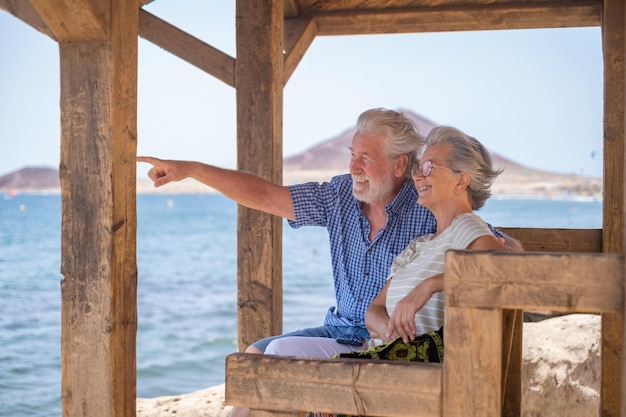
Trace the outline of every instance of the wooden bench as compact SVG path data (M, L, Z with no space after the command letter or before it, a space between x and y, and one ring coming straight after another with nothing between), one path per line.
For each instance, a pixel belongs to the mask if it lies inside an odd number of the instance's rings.
M309 360L244 354L228 355L226 362L226 404L252 408L255 416L278 415L297 415L299 410L314 410L356 415L387 416L520 416L521 409L521 311L528 310L598 313L624 311L624 260L622 255L592 253L600 248L601 232L594 230L564 230L544 236L538 231L535 237L545 243L532 243L528 229L505 229L512 236L520 235L526 248L541 248L543 252L507 253L487 253L451 250L446 257L445 304L445 332L446 354L444 365L346 359ZM570 252L551 252L569 247Z

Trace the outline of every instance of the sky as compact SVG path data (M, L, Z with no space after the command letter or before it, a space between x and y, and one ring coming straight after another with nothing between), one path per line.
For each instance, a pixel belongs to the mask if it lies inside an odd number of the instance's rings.
M408 109L437 124L454 126L479 139L491 151L528 167L555 172L600 177L602 173L603 66L600 27L587 28L320 37L315 39L284 89L283 155L291 156L333 137L354 125L359 114L368 108ZM192 159L228 168L236 168L236 102L233 88L140 37L138 72L138 154L171 159ZM57 43L4 11L0 11L0 177L29 165L58 168L60 149L60 92L59 54ZM235 1L157 0L144 7L150 12L235 58ZM149 166L138 164L138 177L145 177Z

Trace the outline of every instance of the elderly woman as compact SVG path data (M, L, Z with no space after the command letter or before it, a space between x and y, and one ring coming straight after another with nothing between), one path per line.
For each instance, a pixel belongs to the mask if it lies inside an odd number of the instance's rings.
M494 170L489 153L478 141L451 127L437 127L429 133L420 161L412 169L413 179L419 194L418 203L431 210L437 221L437 232L416 238L394 260L384 288L373 301L366 312L365 322L375 346L363 351L339 354L338 357L350 357L429 362L443 362L443 325L444 313L443 288L445 252L450 249L491 250L506 250L482 219L472 212L482 207L491 194L490 186L501 171Z

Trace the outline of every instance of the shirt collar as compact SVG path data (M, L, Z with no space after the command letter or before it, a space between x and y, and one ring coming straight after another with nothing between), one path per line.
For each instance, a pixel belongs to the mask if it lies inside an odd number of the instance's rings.
M412 202L416 204L417 196L417 192L413 183L405 180L400 190L396 196L386 207L386 211L388 215L395 214L400 211L404 207Z

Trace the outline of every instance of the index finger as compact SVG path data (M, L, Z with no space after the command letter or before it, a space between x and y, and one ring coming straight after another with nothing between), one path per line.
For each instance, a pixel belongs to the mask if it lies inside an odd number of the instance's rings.
M149 163L153 165L155 165L156 162L161 161L157 158L146 156L137 156L136 159L137 162L144 162Z
M398 329L394 322L394 320L390 319L388 325L386 337L389 339L393 337L394 335L398 335L395 337L402 336L403 336L399 330L398 332Z

